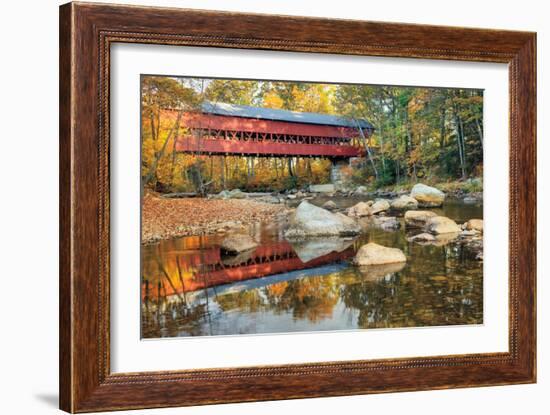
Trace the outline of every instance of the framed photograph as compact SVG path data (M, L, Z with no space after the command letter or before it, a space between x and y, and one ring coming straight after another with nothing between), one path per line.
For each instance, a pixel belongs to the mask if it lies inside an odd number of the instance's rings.
M96 4L70 3L60 7L60 407L69 413L527 383L536 382L536 159L536 34L525 32Z

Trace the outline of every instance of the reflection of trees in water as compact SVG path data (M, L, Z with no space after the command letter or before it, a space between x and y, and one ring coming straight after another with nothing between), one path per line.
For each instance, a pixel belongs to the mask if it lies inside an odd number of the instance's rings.
M482 317L481 278L466 275L460 276L407 277L397 273L375 281L367 280L344 286L341 292L341 298L347 308L359 310L358 324L359 328L404 327L482 323Z
M203 335L203 324L204 318L207 313L206 304L201 303L190 306L180 301L172 301L162 298L155 301L144 301L142 304L142 337L146 338L169 337L176 337L185 334L193 336Z
M329 275L320 277L312 277L277 283L258 289L223 295L216 300L223 311L238 310L242 312L253 312L268 310L278 314L291 312L295 319L307 319L314 323L332 316L333 309L339 298L339 291L334 277Z
M280 292L276 289L266 290L266 296L271 307L278 313L292 311L294 319L302 319L306 318L310 321L315 323L332 316L333 308L337 303L339 298L338 287L336 283L336 278L332 275L318 277L311 277L288 282L284 290Z

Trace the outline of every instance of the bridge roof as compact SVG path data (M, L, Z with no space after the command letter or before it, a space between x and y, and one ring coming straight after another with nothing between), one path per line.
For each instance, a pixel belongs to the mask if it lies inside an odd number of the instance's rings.
M357 128L359 126L365 129L374 129L373 125L366 120L362 119L355 120L338 116L318 113L290 111L289 110L273 109L223 103L204 102L202 105L202 111L206 113L218 115L238 117L290 122L323 125Z

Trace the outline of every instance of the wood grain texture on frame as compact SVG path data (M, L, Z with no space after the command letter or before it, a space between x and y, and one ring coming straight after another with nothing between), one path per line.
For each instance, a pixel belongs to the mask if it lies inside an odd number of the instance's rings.
M327 396L535 382L536 377L535 272L536 264L536 37L534 33L478 29L203 11L77 3L70 3L60 7L60 407L67 412L82 412ZM509 352L400 359L295 364L291 365L121 374L110 372L109 313L109 71L110 45L116 42L273 50L508 63L510 76L510 313Z

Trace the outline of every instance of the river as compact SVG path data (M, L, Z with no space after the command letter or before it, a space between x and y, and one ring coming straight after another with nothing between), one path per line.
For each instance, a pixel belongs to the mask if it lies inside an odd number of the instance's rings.
M483 263L472 258L459 244L451 243L443 246L421 245L407 241L404 225L397 231L370 230L356 238L322 238L300 243L290 243L283 238L284 222L260 223L247 231L261 243L256 250L235 257L225 257L220 254L219 244L224 235L195 236L178 238L142 247L142 301L141 314L143 338L273 333L330 330L345 330L479 324L483 324ZM369 241L402 249L407 257L407 264L358 269L349 262L358 248ZM484 217L481 204L466 204L457 200L448 200L441 209L433 210L460 223L470 219ZM358 202L352 198L330 198L340 207L348 207ZM311 202L320 206L328 199L319 197Z

